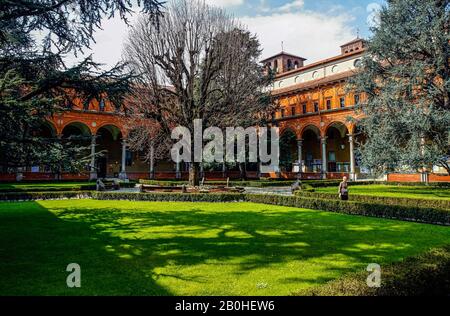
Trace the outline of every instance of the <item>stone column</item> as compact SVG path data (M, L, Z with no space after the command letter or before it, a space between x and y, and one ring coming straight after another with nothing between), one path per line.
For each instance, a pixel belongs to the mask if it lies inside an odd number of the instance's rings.
M298 159L299 173L299 177L297 178L301 179L302 178L303 168L302 157L303 159L303 141L304 140L300 139L297 141L298 155Z
M205 176L204 171L204 165L202 161L200 164L200 177L202 180Z
M177 181L179 178L180 180L182 176L181 175L181 164L180 162L176 162L176 177ZM179 153L177 156L177 160L179 160Z
M222 169L223 177L226 178L227 178L227 169L226 162L225 159L222 165Z
M122 143L122 149L121 170L119 176L120 179L123 180L127 179L126 168L126 159L127 145L125 140L123 140Z
M353 134L349 134L349 141L350 147L349 145L350 155L350 179L351 181L355 181L357 180L356 169L355 157L354 148L354 136Z
M427 167L428 166L424 165L423 166L421 169L421 182L426 183L430 182L429 181L429 176L428 172ZM420 145L421 151L420 153L422 157L424 157L426 153L426 141L425 137L421 137L420 140Z
M327 137L323 137L321 138L322 152L322 177L323 179L327 179L328 164L327 163Z
M97 178L97 172L95 164L96 145L96 137L94 134L91 139L91 154L90 173L90 180L96 180Z
M151 145L150 150L150 179L154 179L155 175L154 160L154 147L155 146Z

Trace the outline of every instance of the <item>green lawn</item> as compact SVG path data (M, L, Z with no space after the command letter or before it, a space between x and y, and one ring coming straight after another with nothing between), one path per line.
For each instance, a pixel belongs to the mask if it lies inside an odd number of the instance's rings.
M358 185L352 186L350 183L349 192L350 194L374 196L387 197L413 198L418 199L429 199L450 200L450 188L444 188L420 186L406 186L384 185ZM325 187L321 188L315 188L315 192L330 193L337 193L337 187Z
M324 283L348 272L363 269L370 263L382 264L423 252L433 247L448 243L450 239L450 228L421 224L345 215L284 207L245 203L178 203L80 200L0 203L0 295L22 294L27 295L272 295L288 295L308 287ZM82 288L78 289L67 289L65 282L68 273L64 270L69 263L78 263L81 267Z

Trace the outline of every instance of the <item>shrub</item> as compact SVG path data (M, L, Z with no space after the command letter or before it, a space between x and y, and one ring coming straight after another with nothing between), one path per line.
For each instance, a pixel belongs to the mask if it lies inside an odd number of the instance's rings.
M297 191L296 195L297 194L300 194L301 192L305 193L303 192L315 192L315 191L314 187L309 184L302 183L301 187L301 191Z
M175 193L137 193L80 191L78 192L26 192L6 193L0 194L0 200L19 201L28 200L51 199L86 198L94 198L100 200L128 200L145 201L216 202L232 202L245 201L249 202L284 206L310 209L334 212L352 215L358 215L402 220L443 225L450 225L450 211L446 210L427 207L396 205L350 201L331 200L320 198L301 197L274 195L260 195L250 194L228 193L193 194Z
M445 188L450 187L450 182L438 182L432 183L412 182L382 182L378 184L396 185L399 186L404 186L423 187L436 187Z
M401 220L443 225L450 225L450 211L426 207L415 207L399 205L392 205L350 201L331 200L320 198L313 198L274 195L238 194L232 193L191 194L175 193L145 193L97 192L93 192L92 197L98 199L153 201L177 201L200 202L229 202L246 201L256 203L269 204L334 212L352 215L358 215Z
M0 193L0 201L21 201L40 200L63 199L74 199L89 198L93 195L91 191L66 191L64 192L18 192Z
M96 190L96 183L89 183L85 184L81 183L76 183L70 186L58 186L58 183L45 184L41 182L41 183L37 183L32 185L28 185L13 187L0 187L0 193L26 192L53 192L84 191L91 191ZM134 182L120 182L120 186L123 188L131 188L135 187L136 183ZM38 185L42 184L42 186Z
M89 191L97 189L95 184L88 184L86 185L75 185L72 187L44 187L46 186L41 187L37 186L36 187L10 188L0 188L0 193L5 193L36 192L36 193L43 192L54 192L83 191Z
M252 181L242 181L237 180L233 181L229 181L229 185L235 187L275 187L290 186L296 181L285 181L287 180L281 181L282 180L276 181L260 181L256 180ZM154 180L139 180L140 185L141 184L151 185L168 186L186 185L189 183L186 181L182 181L170 180L166 181ZM223 186L227 185L227 181L205 181L204 185L210 185Z
M294 294L302 296L450 296L450 246L444 246L444 247L433 249L423 254L413 257L407 258L400 262L390 264L385 266L381 266L381 288L371 288L367 286L366 281L369 272L362 272L352 273L324 285L305 290Z
M99 200L125 200L148 201L155 201L178 202L230 202L245 201L245 195L241 194L225 193L195 194L173 193L133 193L111 192L93 192L92 197Z
M350 201L332 200L313 198L272 195L254 195L246 194L246 200L250 202L285 206L311 209L327 211L353 215L358 215L418 222L443 225L450 225L450 211L426 207L415 207L399 205L392 205L369 203Z
M400 205L412 207L437 208L436 209L450 210L450 201L446 200L422 199L403 198L380 196L374 196L350 194L349 199L351 201L355 201L359 202L380 204L393 205ZM321 199L338 200L339 198L338 194L328 193L316 193L309 191L300 191L295 193L299 197L316 198Z

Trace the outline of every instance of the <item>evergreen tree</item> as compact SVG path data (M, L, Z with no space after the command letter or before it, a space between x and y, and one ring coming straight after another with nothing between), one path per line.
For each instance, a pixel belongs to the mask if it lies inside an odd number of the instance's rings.
M100 66L89 57L73 67L67 67L63 61L66 55L72 53L79 54L92 43L94 31L100 28L102 19L112 17L117 13L124 21L131 14L134 0L28 0L24 1L0 0L0 166L7 170L13 170L18 167L45 164L53 170L79 170L87 159L70 159L84 152L73 140L66 144L56 137L43 136L39 131L47 118L70 107L74 94L88 101L106 94L114 105L121 107L123 95L130 91L130 83L134 78L133 74L124 72L124 64L118 64L109 71L101 71ZM161 3L156 0L139 0L136 4L153 17L155 22L160 14Z
M405 168L416 171L423 168L429 168L434 165L440 165L450 173L449 161L450 101L449 42L449 17L450 9L449 0L391 0L384 6L379 14L378 24L372 28L373 36L368 42L368 50L358 74L351 80L349 88L366 93L368 100L358 107L364 117L360 123L361 130L367 135L367 141L359 146L363 165L375 171L381 171Z

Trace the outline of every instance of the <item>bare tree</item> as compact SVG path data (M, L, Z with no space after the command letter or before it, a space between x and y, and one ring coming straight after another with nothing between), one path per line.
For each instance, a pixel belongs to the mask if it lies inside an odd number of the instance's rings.
M148 125L148 135L166 144L173 128L179 125L186 126L193 135L195 119L203 119L203 127L214 126L222 128L233 126L247 127L259 124L272 112L270 96L267 88L270 83L258 61L261 51L258 39L247 31L234 19L219 8L208 6L203 1L177 0L168 4L166 12L158 25L150 23L150 16L142 15L129 34L123 55L135 72L142 74L133 97L139 104L130 111L130 118L132 122L144 119L154 123ZM198 184L198 163L193 161L190 165L190 183L194 185ZM131 124L136 127L143 124Z

